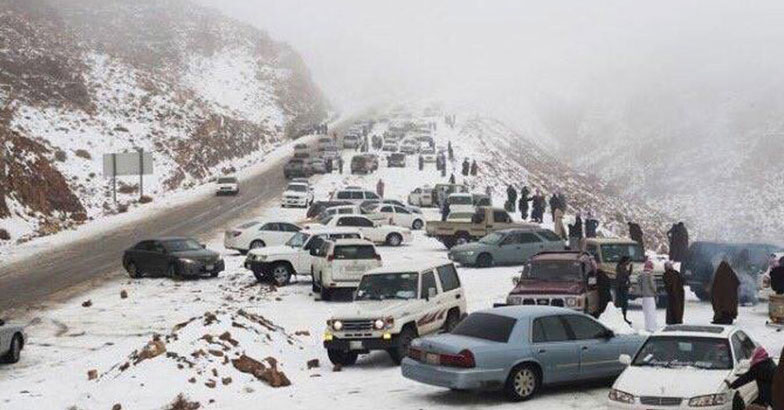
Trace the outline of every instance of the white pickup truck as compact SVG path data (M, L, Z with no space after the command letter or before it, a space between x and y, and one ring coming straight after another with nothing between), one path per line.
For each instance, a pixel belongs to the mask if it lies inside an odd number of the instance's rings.
M244 264L245 268L252 271L257 280L262 281L266 278L270 278L278 286L283 286L289 283L292 276L297 275L308 275L312 273L312 267L314 256L311 255L311 249L319 249L327 240L346 239L361 239L362 235L356 228L350 228L321 227L301 231L297 233L284 245L263 247L249 250Z
M328 320L324 338L324 345L333 364L350 365L355 363L359 355L375 350L386 350L397 365L405 356L411 342L414 338L442 331L451 331L466 314L466 299L455 267L451 262L437 260L408 266L398 264L369 271L362 276L353 303L335 314Z

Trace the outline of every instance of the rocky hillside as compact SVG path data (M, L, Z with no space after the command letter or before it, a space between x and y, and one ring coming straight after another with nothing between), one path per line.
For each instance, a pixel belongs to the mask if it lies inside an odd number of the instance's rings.
M0 240L16 241L55 231L69 225L118 211L112 204L110 183L102 177L102 154L142 149L153 153L156 174L145 181L145 192L152 199L165 192L187 189L221 174L258 162L262 154L301 129L325 119L325 101L300 57L291 48L270 38L267 34L184 0L12 0L0 3L0 144L4 148L0 152ZM139 200L137 177L120 180L119 211Z

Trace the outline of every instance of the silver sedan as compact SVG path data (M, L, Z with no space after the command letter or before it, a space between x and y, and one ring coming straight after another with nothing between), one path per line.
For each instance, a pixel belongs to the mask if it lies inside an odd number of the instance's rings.
M618 376L625 368L617 359L622 354L634 355L646 338L642 335L616 335L592 317L563 308L539 306L515 306L490 309L471 314L450 333L417 339L412 344L407 358L402 362L401 370L404 377L426 384L458 390L503 390L511 400L520 401L532 398L542 386L596 379L610 379Z

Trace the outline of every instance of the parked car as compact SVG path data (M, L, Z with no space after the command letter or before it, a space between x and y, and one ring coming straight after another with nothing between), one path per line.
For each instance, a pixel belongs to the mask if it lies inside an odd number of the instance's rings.
M484 268L496 265L522 265L535 255L541 252L554 251L564 251L566 247L564 241L553 232L543 228L514 228L492 232L478 241L455 246L451 248L448 254L450 259L462 265L475 266Z
M324 344L332 364L351 365L356 362L359 354L366 354L374 350L386 350L397 365L404 358L412 341L416 338L443 331L448 332L455 328L466 312L466 298L454 265L446 261L435 260L425 263L384 267L369 271L362 276L352 304L334 314L327 322Z
M360 139L358 135L352 134L348 134L343 136L343 149L357 149L360 145Z
M400 152L404 154L411 155L415 154L419 152L419 146L416 142L409 140L404 140L400 147Z
M432 162L436 162L436 157L437 157L435 149L431 147L421 148L420 154L423 159L424 162L427 163Z
M469 193L470 189L467 185L461 184L439 183L434 186L433 193L433 200L434 206L441 208L446 200L451 194L458 193Z
M317 146L320 148L322 147L335 145L335 142L333 138L325 136L326 137L322 137L318 138L317 142Z
M354 155L351 160L350 166L352 174L367 174L371 173L375 171L374 167L374 163L372 159L365 155Z
M304 177L306 178L312 176L312 171L306 164L304 161L305 160L293 158L287 162L284 166L284 177L288 179L299 177Z
M402 201L394 199L376 199L372 200L366 200L360 204L360 208L363 213L367 213L373 210L377 205L382 204L386 204L395 206L399 206L409 211L409 212L421 215L422 213L421 209L417 207L409 205L404 204Z
M305 161L310 160L311 156L310 152L306 151L295 151L294 155L293 156L294 159L301 159Z
M427 236L433 237L441 241L449 250L456 245L461 245L480 239L493 232L505 229L516 228L538 228L537 224L519 223L514 222L505 210L486 207L479 207L472 217L471 222L449 221L429 221L426 228Z
M398 151L398 147L396 143L390 142L385 142L385 143L382 147L382 152L392 153L396 153Z
M362 214L359 206L355 205L341 205L339 206L331 207L326 209L320 214L318 215L316 219L319 223L327 221L336 215L357 215Z
M614 283L616 276L616 265L623 256L627 256L631 259L632 267L631 287L629 290L629 298L633 300L641 296L641 291L638 276L643 270L644 264L646 257L643 247L638 243L629 239L615 238L587 238L584 242L586 251L590 253L595 259L600 268L605 272L610 280ZM666 292L664 288L663 277L664 270L662 264L655 263L653 274L658 296L657 301L660 306L666 306Z
M308 154L311 150L311 149L307 144L303 143L297 143L299 144L295 144L294 149L295 154L301 152L308 152Z
M16 363L20 360L21 352L26 344L27 338L23 326L6 323L4 320L0 319L0 361L11 364Z
M771 244L739 243L725 243L699 241L691 243L686 258L682 263L681 270L688 285L701 301L710 300L710 285L717 267L723 257L727 257L737 274L745 274L750 276L751 281L741 281L742 287L750 282L756 284L760 273L765 271L768 267L769 256L775 252L782 251L782 247ZM735 261L739 259L740 254L744 251L748 253L748 265L745 269L737 266ZM741 294L742 300L744 295L756 295L756 289L748 292L744 290Z
M382 199L374 192L369 190L359 188L348 187L337 191L333 193L332 198L336 200L345 201L353 203L358 205L367 200L378 200Z
M543 386L606 379L618 376L625 368L615 359L619 354L634 354L646 338L640 335L618 335L591 317L568 309L544 306L518 306L495 308L472 313L449 334L425 337L412 342L408 357L403 360L401 370L403 376L414 381L455 390L503 390L507 397L514 401L528 400L536 395Z
M395 167L406 168L406 155L401 153L391 153L387 158L387 167Z
M316 158L311 158L306 161L307 166L310 168L313 174L327 174L327 167L326 163L324 159L320 157L314 157Z
M431 207L435 205L434 198L434 192L432 187L426 185L415 189L408 195L408 202L410 205L422 207Z
M359 239L363 237L358 229L344 228L312 228L297 233L284 245L253 249L249 251L244 264L245 268L252 271L257 280L261 282L268 277L278 286L283 286L289 283L292 276L297 275L311 275L313 258L310 253L311 249L320 247L326 240L345 239Z
M332 293L339 289L355 289L364 273L372 269L382 267L382 260L373 243L363 239L339 239L332 241L326 241L317 249L312 249L310 254L314 257L313 264L313 291L318 292L322 300L331 300Z
M700 325L670 325L650 336L636 354L628 353L621 354L619 362L628 366L616 380L608 396L609 407L613 409L628 409L669 408L680 409L695 408L725 410L745 409L758 395L756 383L752 382L735 391L730 390L725 380L731 382L748 370L750 357L758 344L742 330L732 326Z
M237 195L239 192L239 183L237 178L233 176L227 176L223 177L218 177L216 184L217 185L216 192L217 195Z
M250 221L230 230L227 230L224 235L224 248L229 249L236 250L243 254L247 253L248 250L270 246L275 246L285 244L295 234L302 228L289 222L271 221Z
M449 205L450 212L474 212L476 209L474 205L473 195L469 193L451 193L447 198L447 202Z
M391 246L398 246L410 242L412 238L411 230L400 226L386 225L375 223L370 219L365 216L359 215L338 215L325 222L324 226L333 227L350 227L358 229L362 234L363 238L367 239L375 243Z
M163 275L174 278L179 277L207 276L216 277L225 269L225 264L219 253L209 250L203 245L194 239L183 237L166 237L155 239L143 240L125 251L122 260L122 265L131 278L139 278L148 275Z
M366 215L369 219L383 223L400 226L409 227L414 230L422 229L425 225L424 217L421 214L413 213L405 207L397 205L385 204L379 204L367 211Z
M314 201L308 209L306 213L306 218L317 218L325 209L336 206L347 205L353 205L353 203L348 201L334 201L330 200L328 201Z
M320 146L318 149L318 156L322 158L325 161L331 161L336 162L340 157L340 153L336 145L327 145L325 146Z
M532 257L523 270L513 289L508 296L506 301L507 305L546 305L567 308L595 316L599 314L599 293L596 272L592 269L591 256L585 252L561 251L559 252L544 252Z
M306 208L313 202L314 198L313 188L310 184L301 182L290 182L283 194L281 202L281 207L299 207Z

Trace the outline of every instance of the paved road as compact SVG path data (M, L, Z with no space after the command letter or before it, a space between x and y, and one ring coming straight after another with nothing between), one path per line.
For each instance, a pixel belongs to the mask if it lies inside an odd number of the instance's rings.
M266 201L277 198L286 186L282 168L287 158L275 160L267 170L242 183L240 196L232 197L211 197L158 212L154 215L117 228L105 234L86 238L62 248L40 253L31 258L0 267L0 311L30 307L52 299L66 299L103 281L116 275L121 268L121 256L123 251L143 237L170 236L186 236L199 237L214 233L240 218L245 218Z

